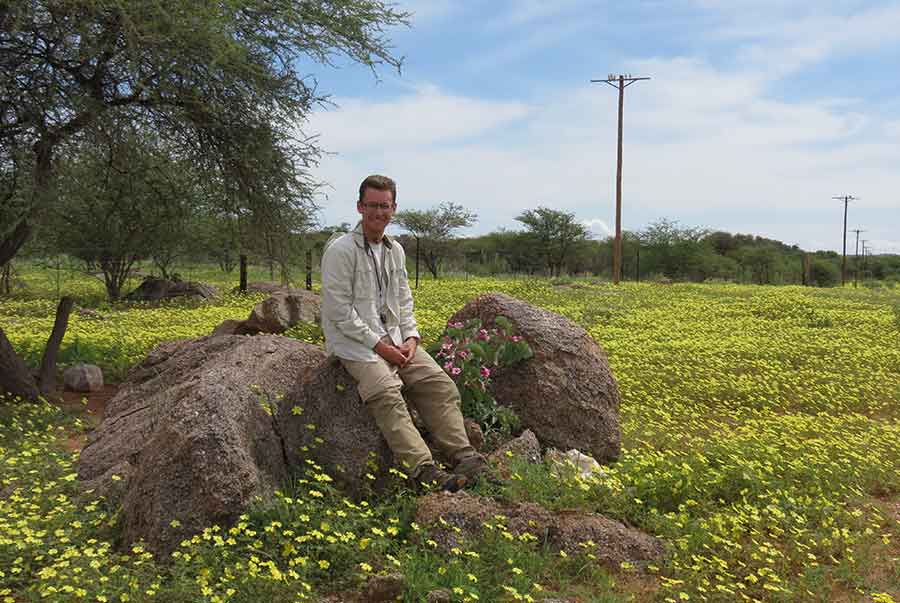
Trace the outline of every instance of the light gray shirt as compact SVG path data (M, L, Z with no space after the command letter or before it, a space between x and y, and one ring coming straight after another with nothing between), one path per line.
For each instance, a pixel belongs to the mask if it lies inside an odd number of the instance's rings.
M352 232L334 235L326 245L322 260L322 326L328 353L347 360L374 362L380 357L372 349L385 334L398 345L410 337L420 338L413 312L413 298L409 287L403 248L397 241L385 236L382 243L384 254L379 253L374 264L372 258L373 249L367 250L360 223ZM380 272L383 301L379 301L379 282L376 276L377 265L383 256L384 262Z

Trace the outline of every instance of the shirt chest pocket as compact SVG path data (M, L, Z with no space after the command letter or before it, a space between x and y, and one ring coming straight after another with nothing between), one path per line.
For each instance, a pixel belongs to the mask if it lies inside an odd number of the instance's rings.
M377 294L377 286L374 269L371 265L367 266L362 264L355 270L354 277L354 296L356 300L363 301L370 301L374 300Z
M402 268L393 267L388 270L388 281L390 286L389 289L394 292L398 292L403 272Z

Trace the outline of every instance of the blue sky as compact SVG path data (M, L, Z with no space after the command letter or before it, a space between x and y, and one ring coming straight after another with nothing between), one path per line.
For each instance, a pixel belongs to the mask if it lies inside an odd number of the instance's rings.
M622 228L638 231L661 217L686 225L767 236L810 250L841 248L842 204L831 197L848 194L859 197L849 208L848 229L861 228L873 251L900 253L900 3L829 0L800 3L744 0L602 1L407 0L399 5L412 13L411 27L390 32L397 54L406 57L401 75L382 69L377 80L369 70L338 60L338 69L309 68L338 106L317 111L300 128L330 152L313 173L328 185L322 198L321 223L356 222L355 196L359 181L368 173L384 173L397 179L399 208L426 208L448 200L476 211L479 223L461 234L482 234L499 228L518 229L517 214L540 205L572 212L600 238L614 228L617 90L588 82L615 72L652 77L626 88Z

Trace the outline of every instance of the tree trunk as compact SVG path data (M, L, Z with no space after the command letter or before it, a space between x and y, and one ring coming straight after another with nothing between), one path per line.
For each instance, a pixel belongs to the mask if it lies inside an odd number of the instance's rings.
M74 305L74 300L69 297L63 297L60 301L56 313L55 323L44 352L38 377L38 386L41 394L46 396L55 390L56 382L55 376L56 370L57 355L67 327L68 319Z
M12 280L12 262L8 261L2 268L2 275L0 275L0 295L5 295L7 296L11 294L12 286L11 282Z
M36 400L39 395L39 390L28 368L12 347L2 328L0 328L0 393L6 392L15 397L17 396L30 401Z
M27 220L22 220L9 236L0 241L0 266L8 264L14 257L30 236L31 232L31 227Z

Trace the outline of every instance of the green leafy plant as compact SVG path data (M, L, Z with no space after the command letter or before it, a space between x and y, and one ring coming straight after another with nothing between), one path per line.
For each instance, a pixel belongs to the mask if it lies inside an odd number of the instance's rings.
M449 323L442 339L428 349L430 353L454 380L460 390L463 414L477 421L486 432L499 431L509 434L519 430L519 419L512 410L498 406L489 388L492 372L501 367L510 366L533 355L531 348L525 340L514 332L513 324L505 317L497 316L493 328L483 328L480 320L473 319L464 323Z

